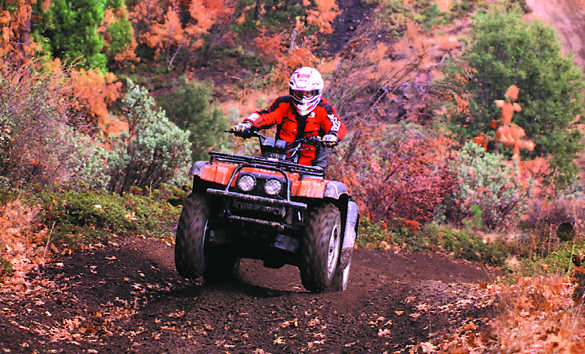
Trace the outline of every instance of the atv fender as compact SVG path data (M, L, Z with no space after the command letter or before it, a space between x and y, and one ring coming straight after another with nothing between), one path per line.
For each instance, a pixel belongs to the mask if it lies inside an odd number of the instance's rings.
M347 265L351 257L356 238L359 220L359 209L357 205L354 201L348 200L347 211L343 241L341 252L341 256L338 264L339 269L344 269Z
M329 198L336 200L339 200L342 195L349 196L349 193L347 187L342 182L334 181L328 181L328 182L325 188L324 197Z
M210 161L196 161L192 166L190 170L190 174L194 176L200 176L203 167L210 163L208 162Z

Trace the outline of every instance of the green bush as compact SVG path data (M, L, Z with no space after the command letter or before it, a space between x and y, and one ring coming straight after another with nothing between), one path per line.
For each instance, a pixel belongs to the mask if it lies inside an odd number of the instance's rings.
M495 132L490 126L491 121L500 117L500 111L494 103L495 99L503 99L508 86L515 85L520 89L518 101L523 111L514 115L513 122L526 130L526 138L537 144L533 152L522 150L522 155L529 158L551 155L551 164L554 170L554 181L559 188L569 184L577 172L574 159L583 146L581 142L582 134L570 124L578 115L584 113L584 102L585 79L580 69L574 65L571 58L564 57L561 53L558 39L553 29L537 22L529 23L522 21L521 12L515 7L511 10L495 8L474 17L471 40L461 57L466 65L448 65L446 71L447 81L455 91L469 93L469 112L453 114L450 120L450 127L459 137L461 141L467 141L480 133L493 136Z
M116 55L122 52L127 49L132 42L133 31L131 22L124 13L124 17L113 23L107 28L107 33L109 37L108 46L106 52L106 54L110 62L113 60Z
M44 50L52 56L80 63L87 68L99 68L105 71L106 63L106 57L102 52L104 44L98 33L98 28L102 23L106 7L106 0L55 0L50 2L50 7L45 11L40 10L41 2L38 2L39 6L34 8L42 15L40 22L36 25L33 33L39 43L43 44Z
M130 234L139 234L147 236L163 237L171 235L181 210L164 200L159 199L154 195L143 196L130 194L113 194L103 191L89 191L79 192L70 190L66 191L43 192L40 197L44 212L42 221L51 231L55 241L65 241L73 244L77 242L90 242L96 239L106 238L113 234L121 235Z
M364 217L360 222L360 230L356 241L359 247L368 248L380 248L384 246L391 246L408 251L428 251L448 254L458 258L487 263L493 265L503 265L506 259L511 253L511 249L502 242L498 241L487 243L474 234L473 230L469 229L458 230L446 225L439 225L434 223L426 224L420 231L412 232L405 227L397 228L388 228L383 221L373 222Z
M457 230L452 228L431 223L426 225L417 237L424 239L428 245L432 245L431 250L436 251L441 251L454 254L456 257L474 261L484 262L493 265L502 265L511 251L503 242L498 241L487 243L477 236L469 229Z
M126 114L125 118L129 125L129 133L113 137L111 141L113 149L108 157L109 173L111 177L109 187L111 191L120 193L129 191L133 186L147 190L157 188L164 183L171 183L177 185L186 185L189 181L187 176L190 166L190 156L191 144L189 140L189 133L182 130L167 118L164 111L155 107L155 102L146 89L138 86L128 79L128 92L122 100L122 107Z
M363 248L374 247L379 247L381 242L384 241L391 244L392 237L392 233L387 227L384 221L380 220L375 223L373 223L369 218L365 217L360 219L359 232L357 237L356 242L358 246Z
M222 149L226 147L225 136L224 130L228 129L229 125L227 119L222 111L212 100L213 88L209 85L198 82L189 82L185 78L174 83L172 91L159 97L159 101L161 106L166 112L170 120L183 130L190 132L190 140L192 148L191 156L194 161L208 159L208 152L213 149Z
M531 257L525 257L522 259L520 272L527 276L531 276L535 274L553 273L560 274L574 275L575 259L579 257L577 255L585 255L585 240L581 239L568 242L563 242L559 244L545 256L539 257L535 254Z
M451 167L457 175L458 184L454 187L453 194L445 202L441 208L441 212L447 217L447 221L470 224L476 227L484 227L491 230L503 228L518 220L528 195L522 188L521 184L514 177L515 169L506 164L502 155L485 152L482 147L472 142L467 142L463 147L457 160L453 161Z

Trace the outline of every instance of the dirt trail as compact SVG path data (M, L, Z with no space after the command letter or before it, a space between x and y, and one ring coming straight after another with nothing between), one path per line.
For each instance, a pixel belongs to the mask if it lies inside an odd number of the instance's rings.
M562 45L566 53L574 55L576 63L585 70L585 3L581 0L527 0L528 5L534 13L530 16L541 19L546 23L553 26L558 32L561 40Z
M490 279L489 272L472 264L452 261L437 255L413 254L409 255L363 250L356 250L349 289L342 293L311 294L301 287L297 267L286 266L278 270L265 268L257 261L243 260L239 279L219 285L204 285L179 279L174 269L172 248L158 240L131 238L77 254L45 266L35 277L36 289L23 294L8 292L0 293L0 349L16 352L205 352L282 352L316 351L337 352L374 352L407 350L413 344L423 342L438 333L451 330L466 319L489 316L492 310L478 283Z

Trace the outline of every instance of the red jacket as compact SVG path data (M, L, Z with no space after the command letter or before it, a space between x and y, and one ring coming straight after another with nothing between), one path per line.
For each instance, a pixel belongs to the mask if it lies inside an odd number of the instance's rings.
M320 136L327 134L335 134L339 140L343 139L346 133L346 126L339 118L335 110L328 101L322 98L320 102L310 114L304 117L298 115L291 96L281 96L274 101L270 107L264 110L255 112L243 120L251 122L256 128L265 128L277 124L277 135L280 139L290 142L303 137ZM299 164L310 165L315 158L316 147L304 144L302 148Z

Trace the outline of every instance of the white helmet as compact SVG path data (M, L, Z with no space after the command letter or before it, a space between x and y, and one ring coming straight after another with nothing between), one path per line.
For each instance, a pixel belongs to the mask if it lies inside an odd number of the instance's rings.
M320 101L322 92L324 86L324 82L320 74L316 69L309 67L302 67L294 72L290 79L289 85L290 89L289 91L294 101L294 104L299 114L303 117L313 111Z

